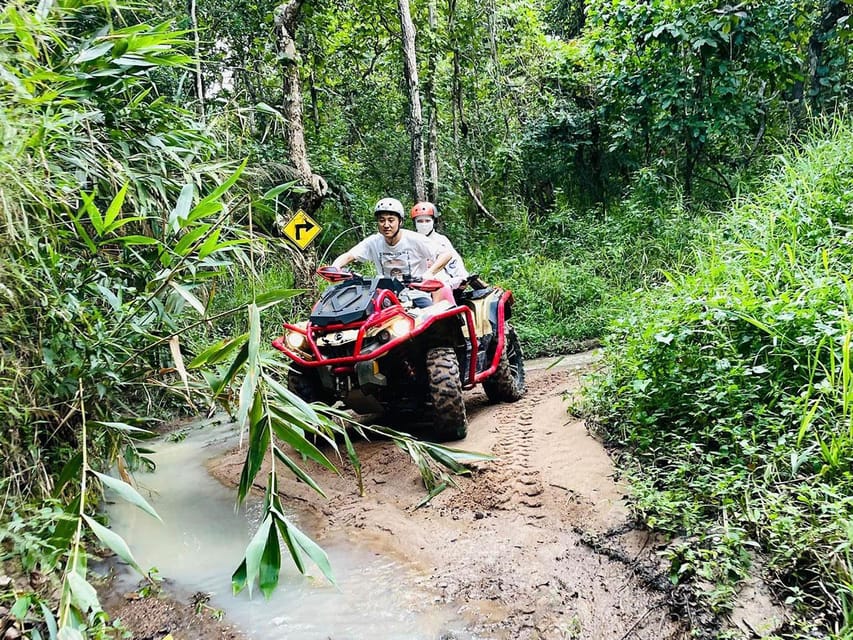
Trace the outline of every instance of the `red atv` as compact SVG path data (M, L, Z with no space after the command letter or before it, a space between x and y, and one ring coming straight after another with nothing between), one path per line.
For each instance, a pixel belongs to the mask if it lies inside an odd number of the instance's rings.
M292 360L287 386L306 401L341 402L360 414L384 413L399 422L422 423L428 419L431 438L440 441L463 439L467 432L467 418L462 392L481 382L490 401L517 402L525 392L523 358L516 334L509 322L513 301L511 292L486 285L474 275L455 295L456 304L444 300L422 309L401 302L397 295L408 286L429 293L441 287L440 281L408 282L381 276L369 278L332 267L321 267L316 273L334 285L325 290L313 308L308 321L284 325L286 333L273 341L273 345Z

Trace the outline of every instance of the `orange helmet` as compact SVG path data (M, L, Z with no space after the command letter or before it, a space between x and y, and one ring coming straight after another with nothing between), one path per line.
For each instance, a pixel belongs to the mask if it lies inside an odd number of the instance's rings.
M430 202L418 202L411 210L411 218L414 219L423 216L429 216L437 219L439 216L435 206Z

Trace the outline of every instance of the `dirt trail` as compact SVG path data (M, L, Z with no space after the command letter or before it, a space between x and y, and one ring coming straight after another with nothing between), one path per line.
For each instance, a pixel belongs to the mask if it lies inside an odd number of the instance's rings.
M290 506L301 513L309 531L321 542L327 533L344 531L353 542L397 559L422 572L426 583L435 589L437 599L458 606L476 637L500 639L673 639L690 637L672 610L666 580L659 579L655 541L629 525L623 487L614 481L612 464L602 446L588 434L582 422L567 414L565 397L578 391L580 371L588 368L593 356L581 354L563 360L550 370L538 363L528 367L528 394L518 403L489 405L481 390L470 391L465 400L470 420L469 435L458 447L495 454L496 460L477 464L472 478L462 478L423 508L414 509L425 495L417 470L402 451L387 442L357 444L365 475L366 496L359 498L353 476L338 477L315 467L311 472L330 497L324 502L303 485L288 481L280 487ZM236 451L211 465L212 472L224 482L236 484L244 454Z

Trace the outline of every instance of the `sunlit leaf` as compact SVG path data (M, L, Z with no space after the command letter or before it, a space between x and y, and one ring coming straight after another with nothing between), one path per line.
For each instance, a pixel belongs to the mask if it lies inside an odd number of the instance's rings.
M183 186L175 207L170 213L168 220L169 227L173 232L177 232L181 226L181 221L186 219L189 213L191 207L194 194L194 187L192 183L188 183Z
M69 571L66 576L71 592L73 605L83 612L86 613L90 611L96 612L101 611L100 603L96 592L94 588L85 578L75 571Z
M105 486L114 491L124 500L136 506L157 519L162 520L156 512L146 500L130 485L121 480L105 474L92 470L92 473L98 477Z
M290 182L284 183L270 189L261 196L261 200L266 200L274 198L282 193L291 189L298 184L298 181L292 181Z
M113 42L103 42L83 50L75 57L70 61L74 64L79 64L93 60L101 57L113 48Z
M125 199L128 189L130 183L126 182L115 196L104 214L104 222L105 232L109 232L112 231L111 226L118 216Z
M210 346L192 360L188 365L188 369L193 369L208 364L214 364L226 358L235 349L243 344L248 337L248 333L234 338L224 338Z
M269 530L272 524L272 516L268 514L261 524L247 547L245 555L246 571L246 583L251 597L254 582L258 578L263 554L269 538Z
M195 243L210 230L211 226L207 224L201 224L183 235L179 241L173 246L173 252L179 256L183 256L187 255Z

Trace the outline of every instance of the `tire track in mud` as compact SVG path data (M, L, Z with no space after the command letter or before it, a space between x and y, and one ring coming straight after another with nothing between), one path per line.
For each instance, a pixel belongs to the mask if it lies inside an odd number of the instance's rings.
M572 376L569 372L559 371L539 378L533 388L520 400L514 403L502 404L490 409L493 413L490 431L498 437L490 452L496 457L492 461L475 466L479 473L475 481L478 486L471 491L461 492L448 501L452 509L491 509L516 512L522 515L529 524L534 524L546 518L546 513L542 510L546 489L542 475L531 455L537 435L537 426L534 421L534 412L545 398L561 394L568 386Z

